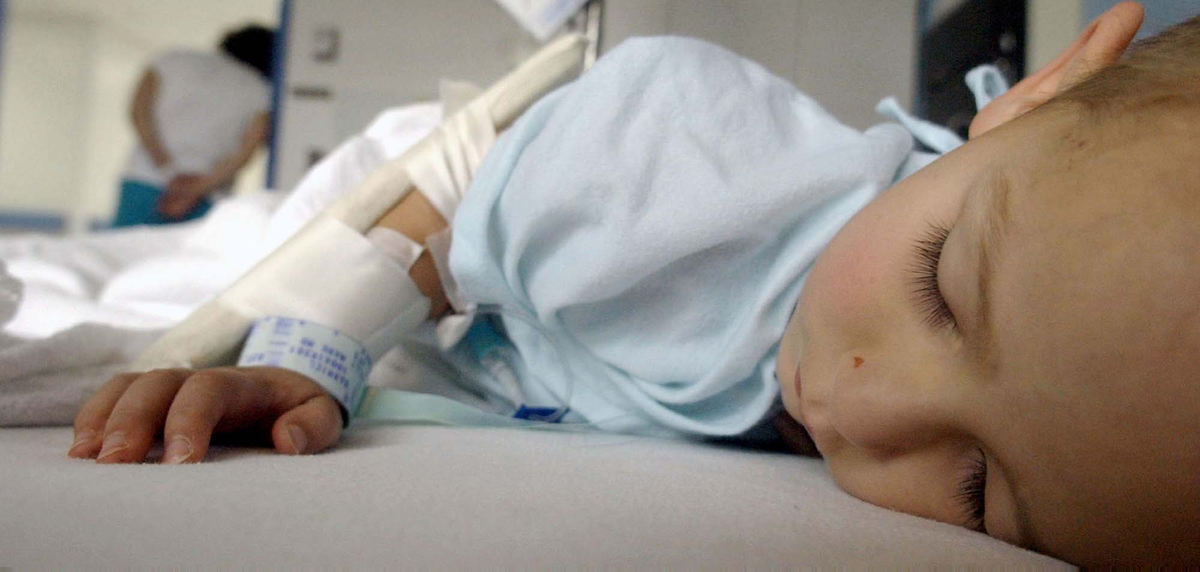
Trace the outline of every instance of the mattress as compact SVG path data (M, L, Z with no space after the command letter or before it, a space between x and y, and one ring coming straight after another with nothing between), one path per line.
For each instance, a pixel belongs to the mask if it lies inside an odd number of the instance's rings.
M0 429L0 566L18 569L249 568L560 569L564 568L771 569L804 567L905 568L926 567L1067 568L1067 564L999 542L985 535L871 506L838 490L818 460L709 444L604 434L549 433L503 429L377 426L351 429L337 448L317 456L280 456L265 449L216 447L205 464L179 466L143 465L104 466L65 457L72 436L69 427Z

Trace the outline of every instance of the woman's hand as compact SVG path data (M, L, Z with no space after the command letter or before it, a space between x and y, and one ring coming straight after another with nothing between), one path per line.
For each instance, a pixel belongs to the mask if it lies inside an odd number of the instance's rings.
M168 219L179 219L188 215L207 195L211 187L209 178L202 175L190 173L175 175L168 183L166 190L159 200L157 206L159 213Z
M285 369L269 367L199 369L167 369L117 375L104 385L84 406L75 419L75 441L67 455L77 458L95 458L101 463L141 462L161 432L165 447L162 463L195 463L204 459L214 433L243 432L252 437L269 437L277 452L291 454L316 453L338 442L342 427L342 415L338 405L326 391L304 375Z

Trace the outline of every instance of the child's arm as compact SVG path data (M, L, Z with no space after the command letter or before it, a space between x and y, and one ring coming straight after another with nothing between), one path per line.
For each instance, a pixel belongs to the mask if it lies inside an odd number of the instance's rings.
M409 192L397 206L387 213L375 224L401 233L417 243L424 245L428 237L447 227L447 222L421 192ZM439 317L449 309L449 304L441 284L440 278L430 252L426 249L420 256L410 269L409 274L418 287L431 303L430 318Z
M120 374L106 383L83 407L75 420L75 441L68 452L71 457L94 458L103 463L142 462L161 431L165 448L163 463L202 461L214 433L242 433L269 438L277 452L293 454L316 453L338 442L344 421L337 402L321 386L300 373L275 367L223 367L199 370L169 369ZM445 220L420 192L411 192L376 224L390 228L423 245L428 236L446 227ZM439 316L449 308L432 256L425 250L408 272L417 286L431 302L430 318Z

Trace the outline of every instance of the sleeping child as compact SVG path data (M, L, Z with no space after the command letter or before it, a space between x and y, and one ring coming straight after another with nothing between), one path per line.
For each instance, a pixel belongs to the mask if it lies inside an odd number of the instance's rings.
M409 194L367 234L373 247L396 260L425 300L423 330L471 390L509 415L623 432L731 436L772 425L798 449L820 452L837 484L856 497L884 507L970 528L1078 564L1200 561L1200 212L1200 20L1196 17L1123 54L1141 23L1141 7L1125 2L1100 17L1055 61L988 104L971 124L970 141L940 157L914 152L910 132L890 123L859 132L841 125L789 84L720 48L676 37L623 43L575 82L538 101L489 150L461 202L449 209L419 192ZM197 370L167 369L117 375L78 414L70 456L110 463L141 462L160 433L167 463L202 461L214 433L249 431L270 437L279 453L310 454L334 445L356 404L303 368L243 366Z

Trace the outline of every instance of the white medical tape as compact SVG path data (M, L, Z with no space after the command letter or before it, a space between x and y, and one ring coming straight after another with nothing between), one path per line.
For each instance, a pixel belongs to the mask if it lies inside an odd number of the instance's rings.
M322 216L311 223L258 268L252 280L241 280L221 296L222 301L233 310L252 318L268 315L289 316L325 325L361 341L371 350L377 350L376 339L382 334L390 335L398 330L398 325L414 328L428 315L429 302L409 276L407 270L373 246L367 238L332 217Z
M409 158L404 167L417 190L423 194L448 223L453 221L455 211L481 162L496 140L496 133L486 100L476 100L448 118L432 135L436 140L436 144L423 146Z
M426 237L427 248L435 264L443 290L450 305L454 312L439 319L435 331L439 346L443 349L451 348L464 337L474 321L476 306L465 301L461 295L449 267L449 253L452 241L452 231L448 228Z
M389 256L407 271L409 271L423 252L425 251L425 247L399 232L389 228L377 226L370 229L365 236L377 248Z
M270 366L279 367L304 374L327 390L343 410L343 421L347 425L361 403L373 361L362 343L334 329L304 320L273 316L267 316L257 319L245 343L237 365L242 366Z

